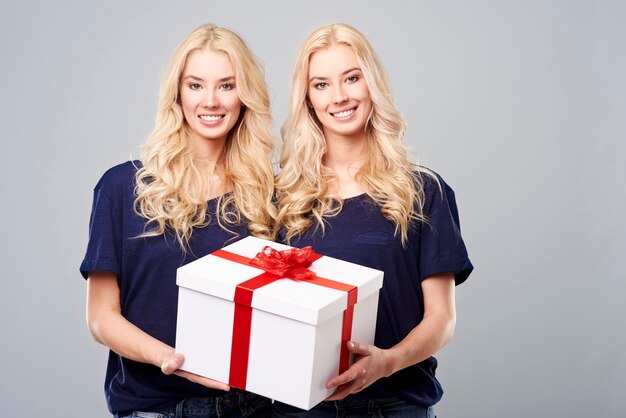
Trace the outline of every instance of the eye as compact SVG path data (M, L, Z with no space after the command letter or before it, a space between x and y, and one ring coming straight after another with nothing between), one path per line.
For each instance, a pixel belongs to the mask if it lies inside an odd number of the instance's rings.
M319 90L323 90L327 88L328 87L328 83L325 82L322 82L315 84L314 87L315 88Z
M221 85L220 85L219 89L225 91L233 90L235 87L234 83L225 83Z
M360 77L356 75L352 75L348 77L347 76L346 81L351 84L352 84L357 82L360 78Z
M203 87L198 83L190 83L189 86L190 89L196 91L201 89Z

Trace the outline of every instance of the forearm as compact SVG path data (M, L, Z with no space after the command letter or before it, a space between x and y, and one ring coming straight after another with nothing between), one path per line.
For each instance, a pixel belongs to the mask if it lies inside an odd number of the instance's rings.
M348 343L348 349L356 355L357 360L347 371L327 382L327 388L340 387L337 391L327 399L332 400L342 399L349 394L358 392L382 377L387 377L398 371L422 361L436 352L448 342L452 336L455 324L454 315L430 312L400 343L389 349L381 349L369 344L363 344L353 341Z
M381 378L389 376L398 371L422 361L435 353L451 339L454 331L456 319L454 288L454 275L450 273L443 273L423 280L421 285L424 298L424 315L419 324L399 343L388 349L382 349L370 344L364 344L354 341L348 342L348 348L355 356L356 360L348 370L328 382L326 388L338 387L337 391L326 400L333 400L342 399L350 393L357 393Z
M106 346L119 355L125 358L132 360L150 364L161 367L166 356L174 352L173 348L149 335L131 323L119 313L113 312L92 312L88 317L88 324L89 330L93 338L98 342Z
M98 342L106 346L119 355L130 360L151 364L159 367L164 374L174 374L207 387L227 391L231 389L227 384L181 370L185 357L180 353L175 353L175 349L153 337L130 322L121 314L120 299L120 291L116 275L107 271L94 271L89 274L88 282L87 309L87 324L92 337Z
M154 365L161 367L166 356L174 352L173 348L146 333L126 319L121 313L120 298L120 293L116 275L110 272L102 271L95 271L90 273L88 281L87 316L87 322L90 333L96 341L108 347L113 351L121 356L133 360Z
M388 373L391 374L422 361L433 355L449 342L454 333L456 322L455 293L454 275L450 273L442 273L423 280L421 285L424 299L424 315L420 323L400 342L385 352L389 356Z
M389 366L388 375L418 363L428 358L437 352L450 341L454 333L456 323L456 319L454 314L442 312L440 313L434 313L425 318L398 344L386 351L386 353L389 357Z

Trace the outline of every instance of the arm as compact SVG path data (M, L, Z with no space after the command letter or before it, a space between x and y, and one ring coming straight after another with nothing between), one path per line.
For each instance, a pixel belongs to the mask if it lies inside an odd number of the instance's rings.
M327 388L338 387L337 391L326 400L333 400L342 399L352 393L357 393L381 378L389 376L396 372L426 359L438 351L452 338L456 323L455 294L454 273L443 273L425 278L421 283L424 299L424 316L421 322L400 342L389 349L381 349L369 344L364 344L352 341L348 343L348 349L355 354L357 359L349 369L327 383Z
M89 273L87 296L87 322L90 333L96 341L108 347L120 356L136 361L151 364L160 368L164 374L175 374L191 381L208 387L228 391L229 385L184 371L179 370L184 361L184 356L180 353L175 353L174 348L149 335L124 318L121 313L120 298L120 291L116 275L107 271L94 271Z

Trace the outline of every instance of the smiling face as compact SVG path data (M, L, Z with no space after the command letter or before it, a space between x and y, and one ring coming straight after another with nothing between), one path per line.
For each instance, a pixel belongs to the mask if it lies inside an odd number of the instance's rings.
M236 90L236 83L235 74L229 58L225 53L213 51L206 48L191 53L188 57L181 77L180 92L181 103L185 119L194 140L199 141L211 140L224 143L230 130L238 120L242 105Z
M366 122L372 109L372 103L367 85L356 59L356 55L350 46L339 44L320 50L311 55L309 66L307 98L316 115L323 127L323 131L327 140L334 138L357 139L364 139Z

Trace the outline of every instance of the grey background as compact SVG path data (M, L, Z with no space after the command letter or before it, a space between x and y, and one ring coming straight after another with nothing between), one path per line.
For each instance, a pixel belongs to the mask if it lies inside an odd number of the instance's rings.
M77 271L85 249L93 186L105 169L134 155L152 128L160 78L176 44L199 23L212 22L237 30L265 62L277 130L286 115L288 80L296 49L309 32L320 25L345 20L368 35L388 69L399 107L405 113L409 130L407 142L422 162L438 171L456 190L465 238L477 270L457 291L458 323L455 339L439 354L439 376L447 393L437 407L440 417L625 417L626 373L624 319L626 235L626 163L626 49L626 7L624 1L522 1L312 2L120 1L41 1L2 2L0 24L2 151L2 238L0 406L2 416L107 417L102 388L107 350L90 339L85 324L85 284Z

